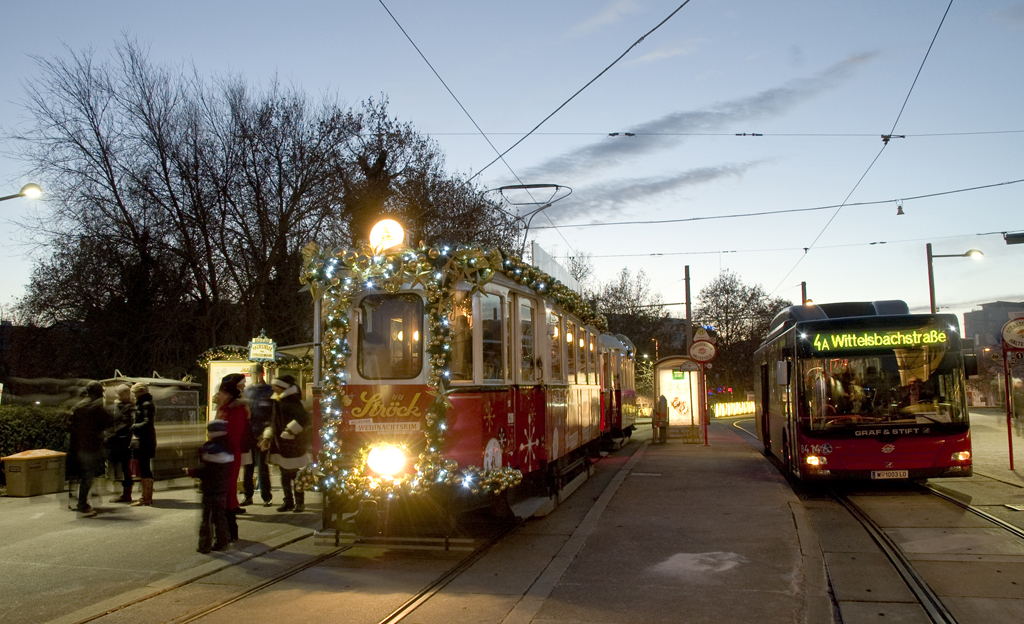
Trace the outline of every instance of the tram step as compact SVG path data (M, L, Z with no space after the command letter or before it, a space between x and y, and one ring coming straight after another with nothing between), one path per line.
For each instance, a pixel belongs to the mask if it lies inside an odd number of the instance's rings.
M534 517L542 517L552 512L555 507L555 500L550 497L531 497L518 502L511 505L511 508L516 517L523 519Z

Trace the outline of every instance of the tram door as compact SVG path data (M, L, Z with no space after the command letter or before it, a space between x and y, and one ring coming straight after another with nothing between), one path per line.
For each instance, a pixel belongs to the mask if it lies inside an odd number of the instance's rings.
M546 321L543 317L543 309L539 308L535 300L526 296L510 293L508 298L510 311L510 368L513 384L511 393L513 430L511 442L515 465L524 472L538 470L541 462L549 459L545 444L546 436L545 402L541 384L543 380L543 361L539 348L541 342L538 335L544 329Z

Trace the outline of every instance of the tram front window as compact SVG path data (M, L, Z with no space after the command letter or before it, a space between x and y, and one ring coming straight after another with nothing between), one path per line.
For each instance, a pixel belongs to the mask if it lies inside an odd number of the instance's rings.
M363 298L360 304L359 340L357 361L359 374L365 379L412 379L419 375L422 365L422 333L423 303L419 295L406 294L402 295L369 295Z
M967 414L963 404L963 370L956 365L957 359L942 353L923 353L919 350L897 349L894 353L867 357L813 358L801 361L801 409L803 420L811 430L831 430L868 425L947 423L967 423Z

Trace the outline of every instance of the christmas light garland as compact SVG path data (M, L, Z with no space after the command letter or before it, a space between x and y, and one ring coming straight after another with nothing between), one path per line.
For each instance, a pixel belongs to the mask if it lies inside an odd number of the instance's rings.
M204 369L208 369L210 362L216 360L236 360L249 361L260 364L272 371L282 368L305 370L312 369L313 359L311 355L303 356L295 356L287 354L278 353L275 361L261 361L249 360L249 351L247 347L236 345L223 345L209 349L201 354L196 364Z
M470 284L470 295L480 291L499 272L550 300L592 325L604 330L607 326L604 316L595 313L582 297L546 273L517 259L505 256L498 250L467 246L406 248L375 254L365 245L358 250L336 248L328 252L312 242L303 251L306 268L300 279L315 299L323 297L324 334L322 343L324 363L322 384L323 447L315 463L302 469L296 479L304 489L328 490L331 494L356 499L401 496L424 491L435 485L461 486L474 495L485 492L498 493L521 482L522 471L506 466L490 471L471 465L461 469L455 461L441 458L452 389L449 385L452 331L448 324L455 300L455 285L461 282ZM354 458L344 456L336 434L342 423L342 405L349 401L345 394L347 358L352 354L347 338L350 328L349 312L356 297L366 291L399 292L406 283L410 289L422 288L427 304L430 339L427 345L429 394L434 397L425 414L423 426L424 446L416 461L415 472L388 477L366 475L366 459L374 444L356 450Z

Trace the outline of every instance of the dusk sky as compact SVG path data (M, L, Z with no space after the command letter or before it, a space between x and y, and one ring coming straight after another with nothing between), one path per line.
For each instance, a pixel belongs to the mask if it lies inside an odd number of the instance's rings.
M726 268L777 296L799 301L801 281L816 302L905 299L915 313L928 311L926 242L939 254L958 254L977 247L985 259L941 258L934 261L936 294L941 310L960 314L985 301L1024 301L1024 245L1006 246L1001 233L1024 230L1024 1L980 0L949 0L779 0L692 0L516 147L494 165L496 153L396 24L390 12L498 150L512 146L680 6L681 0L520 1L516 2L376 0L134 3L36 0L5 5L5 35L0 40L0 124L6 132L25 127L24 85L40 74L32 55L49 58L92 48L102 60L126 34L141 43L154 63L190 66L209 79L237 72L255 86L278 79L306 90L313 100L331 92L350 105L385 94L391 114L435 139L446 155L449 171L476 174L487 189L514 183L563 185L573 192L534 219L530 234L555 257L578 251L592 254L598 280L609 281L624 267L645 271L665 302L684 301L683 267L690 265L693 295ZM22 294L32 269L17 224L33 201L21 198L0 203L0 307ZM28 181L25 164L9 157L10 145L0 144L0 195L15 193ZM788 210L783 214L736 216Z

